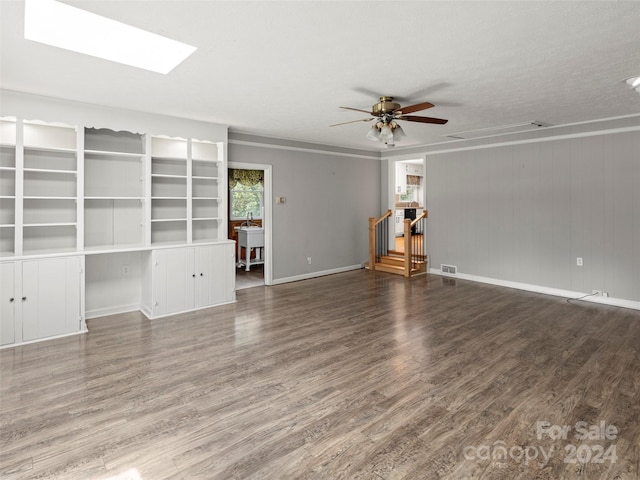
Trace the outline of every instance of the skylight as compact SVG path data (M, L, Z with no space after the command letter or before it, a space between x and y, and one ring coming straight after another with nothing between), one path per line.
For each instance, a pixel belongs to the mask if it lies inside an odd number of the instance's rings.
M168 73L196 50L195 47L77 8L52 0L25 0L25 26L24 35L26 39L155 72L164 74Z

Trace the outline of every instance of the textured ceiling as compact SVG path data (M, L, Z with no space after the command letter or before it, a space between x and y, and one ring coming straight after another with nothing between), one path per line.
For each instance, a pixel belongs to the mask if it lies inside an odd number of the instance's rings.
M0 86L5 89L227 124L234 131L309 142L377 150L381 145L366 139L367 122L329 128L330 124L367 117L357 112L340 110L339 105L369 109L379 95L393 95L404 105L430 100L437 107L417 114L450 119L446 126L402 123L407 135L397 147L439 142L450 133L537 120L556 125L640 113L640 96L624 86L624 78L640 74L640 1L471 2L365 1L348 2L318 1L262 2L186 0L179 1L85 0L64 2L196 46L198 50L168 75L157 74L23 40L24 3L20 0L1 0Z

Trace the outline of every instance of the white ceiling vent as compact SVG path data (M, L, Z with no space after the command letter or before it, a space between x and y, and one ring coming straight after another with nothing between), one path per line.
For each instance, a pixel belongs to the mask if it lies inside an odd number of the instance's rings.
M446 138L461 139L472 139L505 134L517 133L536 129L542 127L548 127L552 125L543 121L533 121L523 123L491 127L484 128L445 135Z

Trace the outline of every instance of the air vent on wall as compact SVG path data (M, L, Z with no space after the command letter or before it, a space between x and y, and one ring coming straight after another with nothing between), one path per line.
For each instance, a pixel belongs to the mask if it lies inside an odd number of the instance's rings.
M441 264L441 271L442 273L451 274L455 275L457 272L457 267L452 265L449 265Z
M503 134L517 133L525 131L534 130L541 127L549 127L551 124L539 121L530 121L530 122L492 127L483 128L479 129L461 132L445 135L446 138L461 139L473 139Z

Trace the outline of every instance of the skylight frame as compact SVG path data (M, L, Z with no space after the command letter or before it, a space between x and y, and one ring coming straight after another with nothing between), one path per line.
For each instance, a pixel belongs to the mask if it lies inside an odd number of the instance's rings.
M25 14L24 35L25 39L127 65L163 74L167 74L192 54L197 48L193 46L132 26L53 0L25 0Z

